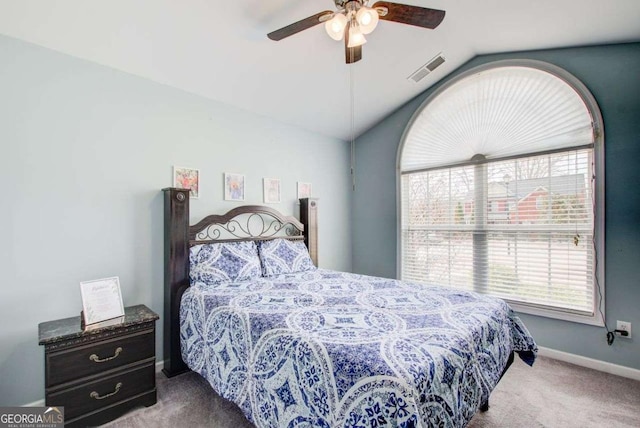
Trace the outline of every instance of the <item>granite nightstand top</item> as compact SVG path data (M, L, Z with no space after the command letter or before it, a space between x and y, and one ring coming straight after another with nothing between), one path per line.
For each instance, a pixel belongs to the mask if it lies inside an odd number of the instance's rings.
M45 322L39 324L39 345L46 345L57 342L70 339L104 333L105 331L114 330L130 326L154 321L160 318L158 315L144 305L135 305L137 306L126 307L124 319L121 323L88 330L84 330L81 325L81 316Z

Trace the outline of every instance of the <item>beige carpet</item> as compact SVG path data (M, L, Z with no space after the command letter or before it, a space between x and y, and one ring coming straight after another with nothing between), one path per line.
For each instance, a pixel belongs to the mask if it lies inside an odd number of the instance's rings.
M495 428L546 427L571 428L602 427L606 428L629 427L640 428L640 382L588 369L540 356L532 368L517 359L492 394L489 412L477 414L467 427L474 428ZM158 402L155 406L134 410L108 425L110 427L172 427L251 428L250 424L235 405L219 397L200 376L193 372L167 380L162 374L158 375Z

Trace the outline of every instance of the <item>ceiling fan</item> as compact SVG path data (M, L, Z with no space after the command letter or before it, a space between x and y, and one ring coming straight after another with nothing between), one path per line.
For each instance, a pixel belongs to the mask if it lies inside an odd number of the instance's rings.
M437 28L445 16L445 11L383 1L376 2L371 7L367 6L368 0L334 0L337 11L326 10L267 34L270 40L278 41L319 24L324 22L327 33L335 40L339 41L344 38L345 43L346 63L351 64L362 59L362 46L366 41L364 35L374 31L379 19L431 29Z

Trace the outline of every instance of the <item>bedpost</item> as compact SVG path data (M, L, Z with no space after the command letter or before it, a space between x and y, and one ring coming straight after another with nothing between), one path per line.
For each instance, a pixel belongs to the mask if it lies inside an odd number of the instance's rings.
M165 188L164 193L164 305L163 328L163 357L164 367L162 371L168 378L189 370L181 358L180 341L180 326L179 315L181 296L189 284L188 260L189 250L189 189Z
M318 198L300 198L300 220L304 227L304 241L309 251L310 256L315 265L318 266L318 221L317 217L318 211Z

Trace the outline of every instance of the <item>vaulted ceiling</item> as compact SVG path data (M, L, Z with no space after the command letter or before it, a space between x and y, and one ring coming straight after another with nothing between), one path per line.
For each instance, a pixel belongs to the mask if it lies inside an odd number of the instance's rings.
M445 10L447 14L440 26L433 30L382 21L363 47L363 60L352 65L345 65L343 44L329 38L321 24L278 42L268 40L267 33L321 11L334 9L333 0L234 0L225 2L208 0L0 0L0 33L210 98L317 133L346 140L351 137L351 82L354 102L354 132L356 136L476 55L490 53L623 42L640 41L640 0L634 0L427 0L396 0L402 3ZM447 61L417 84L407 80L408 76L440 52Z

